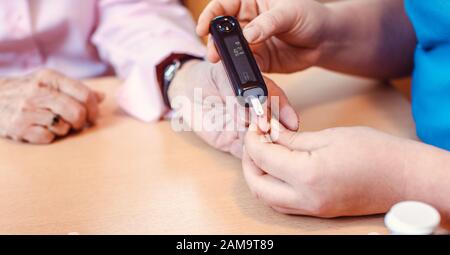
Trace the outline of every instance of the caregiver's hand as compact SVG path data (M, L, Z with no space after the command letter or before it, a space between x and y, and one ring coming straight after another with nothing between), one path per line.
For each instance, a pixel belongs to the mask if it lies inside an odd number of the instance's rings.
M185 64L177 74L169 88L168 95L172 106L181 117L183 121L198 135L210 145L225 152L229 152L233 155L240 158L242 155L243 135L245 130L248 125L248 114L243 114L242 109L245 109L238 104L231 87L223 66L219 64L213 64L203 61L194 60ZM279 100L279 116L275 116L286 126L292 130L298 130L298 120L297 115L290 105L286 96L283 92L272 80L265 78L266 83L269 93L269 98L272 96L278 96ZM201 89L201 96L196 98L195 96L195 89ZM236 105L237 107L231 108L224 103L228 102ZM197 109L201 109L200 113L194 111Z
M45 69L24 77L0 79L0 135L18 141L23 141L36 144L47 144L52 142L57 136L66 136L71 129L80 130L87 124L93 124L97 118L98 114L98 103L103 100L103 96L99 93L92 91L79 81L73 80L57 72Z
M300 70L316 64L320 58L321 52L320 48L324 42L324 38L329 26L330 10L324 5L312 0L261 0L214 0L209 3L200 16L197 28L197 33L202 36L208 35L210 21L217 16L224 15L236 16L244 28L243 32L246 38L251 45L257 61L263 72L291 72ZM208 41L208 58L213 62L219 61L219 57L212 41Z
M243 158L243 167L246 180L251 190L255 195L269 206L282 213L329 217L372 214L385 212L394 203L405 198L405 184L406 180L405 155L417 155L408 150L408 145L415 142L395 137L366 127L356 127L336 128L315 132L292 132L285 129L273 122L271 136L277 141L273 143L266 142L263 136L255 131L250 131L246 134ZM275 132L280 129L278 137Z

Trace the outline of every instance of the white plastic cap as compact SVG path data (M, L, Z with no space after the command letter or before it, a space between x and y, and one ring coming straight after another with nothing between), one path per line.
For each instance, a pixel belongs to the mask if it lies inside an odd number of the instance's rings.
M431 235L439 225L440 221L440 216L437 210L433 207L422 202L414 201L406 201L395 204L385 216L385 224L392 234L409 235Z

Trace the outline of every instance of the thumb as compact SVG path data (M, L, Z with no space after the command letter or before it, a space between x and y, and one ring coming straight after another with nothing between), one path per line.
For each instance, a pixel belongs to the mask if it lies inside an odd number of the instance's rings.
M291 25L295 24L290 16L286 16L286 12L284 12L279 8L275 8L264 12L251 21L243 30L244 35L248 42L253 44L262 42L262 41L266 40L272 36L289 31Z
M273 115L281 121L281 123L291 130L296 131L299 127L299 121L297 113L296 113L283 90L275 84L276 83L267 77L265 79L269 94L269 106Z

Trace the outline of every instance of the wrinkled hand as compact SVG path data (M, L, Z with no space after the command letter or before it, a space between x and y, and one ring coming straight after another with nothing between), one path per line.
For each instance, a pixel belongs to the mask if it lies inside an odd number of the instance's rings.
M213 64L202 61L190 61L183 66L178 72L175 78L169 88L168 94L173 108L181 115L183 122L187 124L198 135L209 144L214 147L223 151L228 152L237 157L241 157L244 132L249 123L248 114L240 114L244 108L238 104L222 64ZM285 94L274 82L267 78L265 78L269 93L269 100L271 96L278 96L279 104L279 116L275 116L286 126L292 130L298 130L298 119L297 115L290 105ZM194 96L196 89L201 89L201 98L195 98ZM227 100L238 107L232 108L226 106ZM202 110L200 115L194 113L195 108ZM182 105L178 105L181 101L185 101ZM221 123L217 117L223 118ZM200 121L200 127L195 125ZM265 104L271 105L267 100Z
M246 180L251 190L258 198L277 211L282 213L329 217L373 214L385 212L393 204L405 198L405 182L404 155L415 155L404 152L411 141L399 138L365 127L356 127L334 128L316 132L291 132L272 121L271 137L276 142L270 143L257 131L250 131L246 134L243 161L243 169Z
M104 96L102 94L93 91L80 82L69 78L57 72L45 69L24 77L14 78L0 79L0 135L18 141L23 141L36 144L46 144L50 143L57 137L66 136L71 129L80 130L87 124L94 124L98 115L98 103L102 101Z
M250 43L256 59L262 71L267 72L291 72L301 70L316 64L319 60L321 53L320 49L325 40L325 35L329 29L329 17L331 13L325 5L312 0L261 0L214 0L209 3L200 16L196 32L202 37L208 34L210 21L217 16L224 15L236 16L244 28L243 32L246 39ZM208 43L208 59L214 63L220 59L211 39Z

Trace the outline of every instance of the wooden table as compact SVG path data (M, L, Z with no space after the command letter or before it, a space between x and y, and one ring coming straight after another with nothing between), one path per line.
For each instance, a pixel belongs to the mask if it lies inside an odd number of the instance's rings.
M0 139L0 233L53 234L66 234L73 231L82 234L251 234L365 234L371 232L387 233L381 216L323 219L281 215L264 206L251 195L244 181L239 160L209 147L192 133L174 133L167 121L153 124L143 123L126 116L115 103L114 95L119 83L115 78L103 78L86 82L91 86L107 93L108 97L101 107L102 116L96 127L48 146L34 146ZM390 87L373 81L340 75L317 69L287 76L277 75L272 76L287 92L301 115L303 130L316 130L335 126L368 125L401 136L415 139L414 125L410 115L410 105L402 96Z

